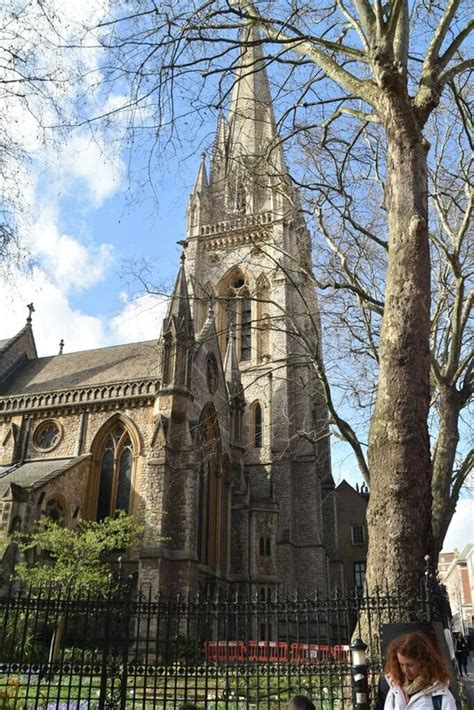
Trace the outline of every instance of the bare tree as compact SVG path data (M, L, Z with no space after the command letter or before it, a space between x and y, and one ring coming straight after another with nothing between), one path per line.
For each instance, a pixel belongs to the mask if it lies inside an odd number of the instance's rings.
M219 107L227 96L237 60L238 30L244 21L260 28L267 64L272 66L279 96L285 94L284 135L298 134L308 117L323 107L327 132L338 126L340 150L333 158L337 175L358 149L359 136L374 124L378 147L371 161L379 162L383 185L383 208L386 212L388 237L377 235L385 255L379 266L384 269L383 286L370 295L362 318L381 318L380 339L372 347L378 370L377 389L369 433L367 470L370 474L371 494L368 516L370 539L367 570L369 588L382 578L410 593L415 590L424 566L424 555L433 550L432 519L432 487L433 473L428 428L431 394L430 371L435 371L439 402L457 387L460 366L469 392L471 380L465 354L456 369L452 359L438 373L430 355L440 341L431 331L431 301L428 187L429 162L428 121L440 111L440 102L448 87L467 75L474 65L474 60L462 56L468 37L474 26L465 1L453 0L440 4L423 0L411 4L404 0L384 4L378 0L333 0L324 2L216 0L207 2L127 3L122 15L109 21L109 35L101 42L110 52L108 79L112 86L129 80L131 93L128 106L141 106L160 136L169 139L177 134L181 120L205 121L209 106ZM454 287L459 281L456 259L464 241L462 225L444 228L450 242L437 243L444 261L450 253ZM358 293L357 271L352 263L346 270L347 283L362 302L366 295ZM448 208L439 194L440 221ZM348 141L347 120L358 126ZM444 447L443 426L440 422L438 450ZM350 220L359 221L353 205L349 205ZM339 209L347 210L343 189ZM376 279L379 265L370 267ZM344 253L338 253L344 271ZM470 212L460 207L468 221ZM439 326L447 320L439 316Z
M379 360L380 330L384 308L385 275L388 251L386 213L383 206L386 175L379 127L371 125L361 132L358 147L349 126L334 135L321 118L321 128L300 133L305 167L304 184L314 187L317 197L309 198L309 210L313 212L326 248L319 243L315 250L317 283L320 288L323 320L331 336L326 341L326 365L334 396L338 391L338 411L351 411L351 429L339 426L339 432L353 447L363 476L370 484L370 473L364 452L368 423L374 407ZM474 260L472 222L473 196L470 174L472 164L469 128L465 119L466 86L452 84L446 98L425 132L433 147L428 166L430 217L429 230L433 280L431 314L432 395L429 422L433 467L432 496L433 559L437 558L461 490L473 468L472 433L468 415L462 419L472 400L473 331L472 322ZM339 161L342 142L352 145L351 161Z

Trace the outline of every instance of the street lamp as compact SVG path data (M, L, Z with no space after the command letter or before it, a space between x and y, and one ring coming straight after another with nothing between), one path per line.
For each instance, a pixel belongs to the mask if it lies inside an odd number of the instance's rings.
M368 675L368 668L366 658L367 645L360 639L356 639L349 647L352 655L352 676L353 710L369 710Z

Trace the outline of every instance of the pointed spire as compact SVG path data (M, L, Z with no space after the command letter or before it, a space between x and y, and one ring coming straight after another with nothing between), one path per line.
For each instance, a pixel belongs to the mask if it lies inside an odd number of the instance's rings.
M192 194L194 195L199 193L203 193L208 187L208 180L206 168L206 154L203 152L201 155L200 163L197 176Z
M230 395L234 396L238 394L242 391L242 386L238 359L236 350L235 335L233 328L229 328L229 337L224 362L224 371L225 379Z
M165 319L163 325L163 333L168 331L173 321L176 332L183 330L183 329L189 333L193 333L191 310L186 278L184 249L181 258L181 264L170 301Z
M227 149L227 123L224 116L221 112L218 117L216 135L212 152L211 160L210 179L211 183L215 183L222 178L225 172Z
M262 41L257 28L253 24L248 24L243 28L241 41L242 49L238 64L228 116L228 121L230 128L230 146L232 155L244 154L255 156L261 155L263 146L277 137L276 127L272 109L272 101L262 48Z
M273 113L271 95L262 46L262 41L257 28L248 23L242 30L240 43L242 48L236 64L234 83L227 118L220 116L211 161L210 181L211 203L215 205L220 201L219 210L214 209L215 215L227 212L257 213L274 208L273 191L279 191L288 181L288 175Z
M196 339L200 342L207 340L211 335L211 333L215 335L215 315L214 313L212 299L209 299L208 306L208 310L206 319Z

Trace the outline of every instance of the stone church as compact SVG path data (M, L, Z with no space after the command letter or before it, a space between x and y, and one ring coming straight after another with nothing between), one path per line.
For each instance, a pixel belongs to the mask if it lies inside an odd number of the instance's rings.
M210 161L203 154L187 210L187 228L181 263L160 336L154 340L87 351L39 357L34 342L31 309L25 327L9 339L0 341L0 524L4 530L27 530L44 514L75 527L80 519L101 519L121 509L136 515L145 524L141 547L127 553L127 566L137 570L140 582L161 590L177 584L187 590L244 589L267 598L276 589L324 592L342 581L337 545L334 483L331 473L327 418L317 375L321 354L317 301L311 279L311 242L294 187L290 183L273 113L269 84L258 42L250 30L237 68L228 111L220 117Z

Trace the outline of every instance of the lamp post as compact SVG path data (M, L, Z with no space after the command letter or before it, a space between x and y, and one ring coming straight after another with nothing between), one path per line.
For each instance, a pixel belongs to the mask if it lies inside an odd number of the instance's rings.
M352 686L353 710L369 710L368 668L365 654L367 646L361 639L357 639L349 646L352 656Z

